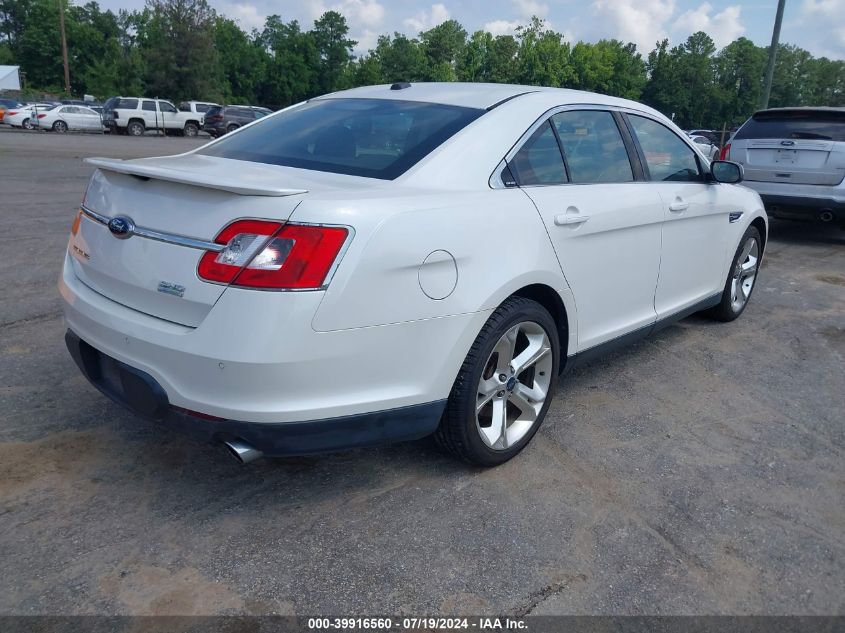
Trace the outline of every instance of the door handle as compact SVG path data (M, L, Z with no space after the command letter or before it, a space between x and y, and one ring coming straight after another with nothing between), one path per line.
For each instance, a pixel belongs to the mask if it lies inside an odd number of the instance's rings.
M589 220L590 216L582 214L567 213L569 214L557 214L554 219L555 225L561 226L568 225L579 225Z
M687 210L689 207L689 203L677 197L674 202L669 205L669 210L672 212L679 212Z

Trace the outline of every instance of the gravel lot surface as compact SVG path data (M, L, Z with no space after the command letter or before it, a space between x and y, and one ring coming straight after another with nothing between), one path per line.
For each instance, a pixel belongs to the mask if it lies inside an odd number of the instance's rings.
M695 316L565 378L542 429L522 456L494 470L473 470L439 453L427 441L315 457L266 460L241 468L223 452L139 419L112 404L86 383L66 352L56 284L72 216L92 169L79 160L86 156L134 157L182 152L203 142L178 138L137 138L0 131L0 248L4 261L0 278L0 614L396 614L508 613L513 614L843 614L845 601L845 231L774 222L765 262L749 309L736 323L718 324Z

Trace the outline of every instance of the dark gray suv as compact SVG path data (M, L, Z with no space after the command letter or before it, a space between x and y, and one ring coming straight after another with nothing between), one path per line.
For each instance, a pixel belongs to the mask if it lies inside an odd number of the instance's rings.
M272 113L270 109L254 106L247 106L230 105L226 106L216 106L209 109L205 114L203 129L213 137L219 137L257 119Z

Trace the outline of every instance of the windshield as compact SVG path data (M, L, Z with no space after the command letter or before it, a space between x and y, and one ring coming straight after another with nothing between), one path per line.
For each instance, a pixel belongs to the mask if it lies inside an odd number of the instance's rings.
M212 156L384 179L395 179L457 132L484 113L484 110L438 104L393 100L351 99L318 99L268 118L198 152Z
M807 139L845 141L845 111L841 112L811 111L763 112L757 113L742 126L735 136L735 140L750 139Z

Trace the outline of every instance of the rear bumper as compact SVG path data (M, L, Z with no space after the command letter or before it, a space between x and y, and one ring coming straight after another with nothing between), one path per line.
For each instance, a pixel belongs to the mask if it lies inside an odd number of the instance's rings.
M827 211L831 212L836 220L845 220L845 188L809 185L793 185L752 181L743 181L742 184L757 191L763 201L767 212L774 217L797 217L810 219L817 218L821 212Z
M436 431L446 403L444 400L370 413L303 422L275 423L253 423L199 415L194 412L170 405L165 391L152 376L102 353L81 339L71 330L67 330L65 339L68 350L81 371L93 386L110 399L145 418L161 423L166 427L212 443L240 439L269 456L299 455L419 439Z
M486 311L386 325L325 332L314 331L311 321L323 296L322 292L274 293L228 288L195 329L165 321L123 306L92 290L78 279L67 261L59 285L67 328L99 353L150 377L166 393L167 405L221 419L273 426L302 423L316 423L424 405L446 399L468 349L490 313ZM409 433L396 429L396 437L418 434L419 428ZM392 419L403 426L405 415Z

